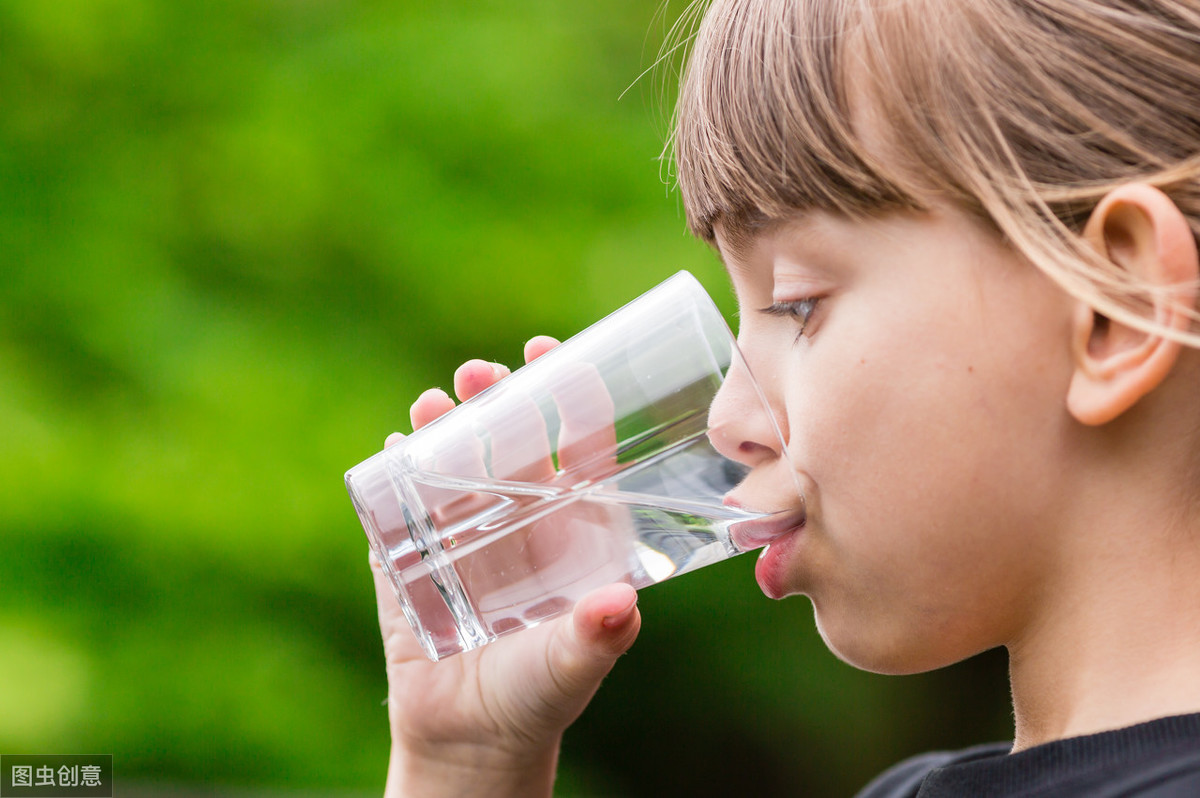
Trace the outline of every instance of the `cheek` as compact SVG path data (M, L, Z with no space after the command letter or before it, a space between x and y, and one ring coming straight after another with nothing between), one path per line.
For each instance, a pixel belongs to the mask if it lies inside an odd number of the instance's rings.
M812 370L794 382L789 404L790 453L799 468L813 481L824 506L833 500L854 501L862 511L879 502L892 500L892 493L911 491L914 485L929 481L933 464L929 454L942 448L939 440L952 422L957 399L962 400L944 379L936 390L930 390L931 377L878 350L873 357L858 354L847 362Z
M829 326L820 332L829 336L791 354L785 402L792 457L824 493L837 486L866 499L878 495L926 493L938 484L959 484L988 478L998 470L1029 466L1041 471L1039 444L1053 445L1064 416L1063 398L1070 373L1070 360L1048 348L1044 331L1032 325L1023 328L970 307L955 317L942 307L941 313L916 313L880 322L880 314L857 314L871 324Z
M849 335L838 340L847 344L822 352L814 345L807 360L795 359L788 394L789 455L814 486L821 517L833 533L860 536L847 543L892 544L928 555L953 540L955 551L963 551L967 541L997 533L1008 518L1037 514L1052 497L1046 493L1061 462L1064 411L1061 400L1069 372L1056 366L1052 355L1020 335L996 336L978 321L909 326L903 339ZM1058 367L1064 377L1051 374Z
M801 582L814 604L822 634L833 651L856 666L885 673L923 670L953 661L988 645L979 639L980 627L961 628L957 625L964 616L978 618L987 605L1004 603L979 591L980 582L1007 579L1010 558L1020 553L993 518L998 505L1008 502L990 489L998 459L964 454L978 449L962 445L963 436L972 434L975 423L958 411L979 404L982 396L968 383L945 376L914 379L915 371L896 361L860 359L830 372L820 383L829 390L805 389L798 398L806 409L792 418L792 457L815 493L814 537ZM985 563L996 565L997 573L986 573Z

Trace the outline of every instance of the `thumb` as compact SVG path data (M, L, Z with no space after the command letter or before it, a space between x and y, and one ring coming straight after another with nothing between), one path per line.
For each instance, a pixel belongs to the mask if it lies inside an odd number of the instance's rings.
M575 607L571 623L559 625L550 643L547 662L554 674L557 686L568 700L581 700L579 712L620 656L632 646L640 630L641 618L637 608L637 594L632 585L617 583L596 590L584 597Z

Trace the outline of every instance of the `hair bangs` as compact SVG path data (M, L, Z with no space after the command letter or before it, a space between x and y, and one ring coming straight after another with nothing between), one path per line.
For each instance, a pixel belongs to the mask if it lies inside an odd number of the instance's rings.
M798 211L818 209L858 215L902 207L921 207L902 176L872 155L853 124L854 99L848 89L847 32L855 30L859 20L851 19L853 3L830 0L775 0L751 4L717 0L709 9L695 37L681 85L672 140L676 176L691 231L705 240L713 241L713 226L718 220L734 228L750 228Z

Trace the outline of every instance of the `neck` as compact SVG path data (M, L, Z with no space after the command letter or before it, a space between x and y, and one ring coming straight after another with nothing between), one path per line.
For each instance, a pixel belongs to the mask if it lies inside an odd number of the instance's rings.
M1109 515L1102 526L1081 527L1074 539L1085 541L1084 552L1071 552L1070 565L1019 638L1009 643L1010 673L1016 725L1015 751L1049 741L1133 725L1154 718L1200 711L1200 578L1200 535L1195 528L1145 528L1145 517L1164 518L1149 512L1139 518L1136 507L1125 507L1124 517Z

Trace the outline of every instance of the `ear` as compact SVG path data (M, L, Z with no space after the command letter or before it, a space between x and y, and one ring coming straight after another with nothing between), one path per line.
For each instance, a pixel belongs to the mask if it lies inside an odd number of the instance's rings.
M1186 218L1171 199L1156 188L1145 184L1127 184L1111 191L1094 210L1085 228L1083 237L1122 271L1142 283L1156 288L1149 300L1153 315L1146 320L1159 330L1187 331L1192 321L1188 311L1194 307L1199 269L1196 243ZM1075 366L1067 397L1068 410L1078 421L1090 425L1106 424L1121 415L1164 380L1177 360L1182 344L1160 333L1148 332L1098 312L1082 300L1077 306L1073 323Z

